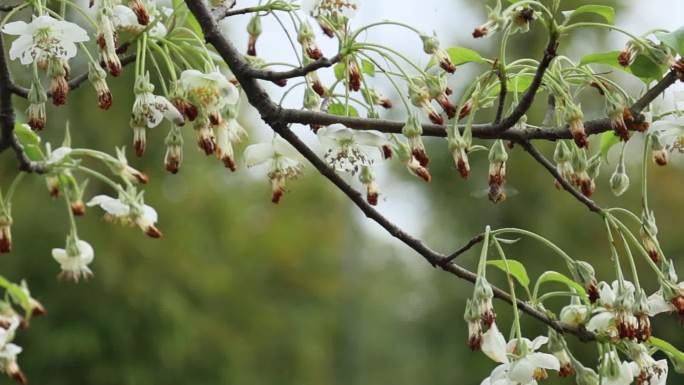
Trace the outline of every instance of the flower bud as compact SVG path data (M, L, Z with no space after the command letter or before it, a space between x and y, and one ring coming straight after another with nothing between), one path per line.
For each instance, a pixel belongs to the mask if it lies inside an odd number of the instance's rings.
M347 60L347 71L348 87L350 91L359 91L361 88L361 72L355 60L351 59L352 60Z
M69 72L68 64L63 59L51 59L49 63L48 74L51 79L51 89L53 104L57 106L66 104L68 95L70 88L67 79Z
M319 96L323 97L327 94L327 90L321 81L316 71L312 71L307 73L306 77L312 88ZM304 63L307 62L305 58Z
M165 169L172 174L177 174L183 162L183 139L181 130L178 126L174 126L169 132L165 140L166 149L165 158Z
M651 150L652 158L655 163L660 166L666 166L669 162L669 154L668 150L662 142L660 135L655 134L651 136Z
M633 40L629 40L626 44L623 50L619 53L618 57L618 61L621 66L626 67L631 66L634 62L637 56L642 50L639 44Z
M642 215L642 225L640 229L640 235L642 244L649 256L656 264L660 265L663 260L658 243L657 236L658 231L653 214L645 211Z
M379 190L376 182L375 181L375 176L371 167L364 165L359 176L359 181L366 187L367 195L366 193L367 202L371 205L376 206L378 202Z
M630 111L628 107L615 105L608 113L609 118L611 122L611 126L613 129L616 135L620 137L624 141L628 141L630 137L630 134L625 122L634 120L633 116Z
M103 6L100 9L97 14L97 39L96 39L99 49L100 62L115 77L120 75L122 71L122 65L116 51L117 41L115 28L112 21L112 8Z
M138 125L131 119L131 123L133 130L134 136L133 141L133 145L135 153L138 157L142 157L144 155L146 147L146 129L145 125Z
M12 248L12 243L11 228L12 222L11 218L7 215L2 215L0 218L0 253L9 253Z
M413 105L422 109L434 124L444 124L444 119L430 103L431 97L425 81L420 78L413 78L409 83L409 90L408 88L409 97Z
M315 60L319 59L323 56L321 50L317 45L315 39L315 35L308 22L305 21L300 24L297 37L299 42L302 46L306 54L310 59Z
M513 10L512 21L513 21L514 31L519 32L525 33L529 31L531 23L536 20L537 16L536 12L531 7L527 6L518 6Z
M94 66L90 63L88 77L90 81L94 88L98 98L98 107L104 110L108 110L112 104L112 95L110 90L105 79L106 75L105 71L98 67Z
M362 93L366 102L371 105L377 105L382 107L386 109L391 109L393 106L392 101L380 94L377 90L370 88L363 88Z
M47 95L40 81L33 81L28 96L29 106L26 112L29 126L34 130L37 131L44 129L46 122L46 117L45 106L47 99Z
M258 38L262 32L261 17L256 13L250 20L247 26L247 31L249 36L248 41L247 55L253 56L257 56L256 45Z
M400 141L395 138L396 144L394 149L398 157L406 166L409 171L410 172L415 175L422 179L427 183L431 182L432 177L429 171L423 166L420 163L413 155L410 146L404 142Z
M478 351L481 349L483 333L481 323L481 318L478 310L474 303L471 299L466 299L466 307L464 316L464 320L467 322L468 328L468 345L471 351Z
M630 184L630 180L628 175L625 170L625 164L622 156L617 166L615 171L612 175L610 179L610 186L611 190L615 196L620 196L624 194L628 189Z
M569 129L577 146L581 148L587 147L588 143L584 125L583 120L584 117L580 107L578 106L572 106L566 113L566 121L569 126Z
M129 7L136 14L137 20L140 25L147 26L150 21L150 17L148 12L142 0L129 0Z
M213 154L216 149L216 139L213 131L206 121L197 120L194 128L196 132L197 136L197 143L200 149L204 151L207 156Z
M416 115L411 114L408 119L402 130L402 134L407 137L412 155L419 161L421 166L425 167L430 163L430 159L425 150L421 135L423 132L422 125Z
M592 265L587 262L583 261L575 261L573 265L573 272L576 280L583 284L587 292L589 299L592 304L596 303L600 296L599 293L598 285L595 274L595 271Z

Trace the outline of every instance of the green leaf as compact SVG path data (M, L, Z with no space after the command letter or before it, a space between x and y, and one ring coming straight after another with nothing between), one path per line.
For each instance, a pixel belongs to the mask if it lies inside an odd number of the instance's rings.
M620 137L616 135L613 131L606 131L601 136L600 145L600 149L601 157L606 161L609 152L612 147L620 142Z
M12 283L5 278L0 275L0 287L5 288L11 297L15 304L19 305L27 314L27 316L30 311L30 299L24 291L21 286Z
M369 60L368 59L364 59L363 61L362 59L362 72L372 77L374 77L376 73L376 68L374 64Z
M657 64L650 57L641 54L636 57L633 64L629 67L623 67L618 61L618 56L620 55L620 51L610 51L612 52L597 53L586 55L580 59L580 65L597 64L607 65L638 77L643 81L647 83L655 79L659 79L662 75L664 73L665 67Z
M569 20L574 17L583 14L596 14L604 18L607 22L607 23L612 25L614 23L615 15L615 11L612 7L608 6L598 5L585 5L581 6L574 10L562 12L566 19Z
M575 290L580 295L586 303L588 299L585 289L580 284L569 278L561 273L553 271L547 271L540 276L537 281L535 288L538 288L542 283L549 282L556 282L564 284L570 288Z
M331 114L341 116L347 116L358 117L359 115L357 110L353 106L348 106L348 115L347 112L347 105L340 103L333 103L328 106L328 113Z
M649 344L657 348L663 352L670 358L677 373L684 373L684 353L679 350L674 346L668 342L661 339L655 337L651 337L648 341Z
M188 13L186 22L190 27L200 38L201 39L203 39L203 33L202 28L198 21L192 13Z
M481 63L485 61L479 53L473 50L467 48L459 47L454 47L450 48L447 48L446 51L454 65L459 65L470 62Z
M17 123L15 125L14 132L17 138L17 139L24 149L24 151L30 160L35 161L40 161L46 159L40 147L41 138L26 124Z
M672 32L668 33L659 32L654 35L663 43L671 48L677 53L682 56L684 56L684 26Z
M518 261L509 259L505 260L491 260L487 262L487 264L498 268L503 271L508 273L516 279L523 287L528 288L530 283L530 280L524 265Z
M664 67L658 64L649 57L645 55L637 55L632 65L629 67L633 75L634 75L647 82L653 80L657 80L661 78L664 72Z
M345 78L346 74L346 64L343 63L339 63L334 66L334 70L335 76L337 80L342 80Z

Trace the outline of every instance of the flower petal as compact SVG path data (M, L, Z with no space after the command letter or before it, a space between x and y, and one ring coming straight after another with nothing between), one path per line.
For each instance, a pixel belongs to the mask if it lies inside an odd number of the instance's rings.
M255 166L266 162L273 159L275 155L273 143L259 143L248 146L244 151L245 164L249 167Z
M506 342L505 338L494 322L487 332L483 334L481 348L482 352L495 362L504 363L508 362L506 347Z

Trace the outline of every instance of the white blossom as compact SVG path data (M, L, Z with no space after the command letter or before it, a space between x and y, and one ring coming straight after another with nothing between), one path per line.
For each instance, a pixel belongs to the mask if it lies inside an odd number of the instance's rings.
M137 225L144 233L153 238L157 238L161 237L161 232L157 229L155 225L158 219L158 215L155 209L148 205L138 202L130 202L110 197L106 195L97 195L90 200L87 204L88 207L98 206L106 212L106 217L111 220L122 224L131 225Z
M276 136L272 141L268 142L250 145L245 149L244 154L246 165L251 167L263 164L268 165L269 169L268 176L271 181L272 187L272 203L278 203L282 197L285 191L285 181L297 178L302 172L303 166L299 159L300 155L295 149L280 136Z
M335 124L320 128L317 134L321 142L327 149L324 155L325 160L337 171L355 174L360 170L362 166L371 166L374 161L374 157L379 157L382 153L382 147L388 144L385 135L377 131L359 131L353 130L341 124Z
M62 249L58 248L52 249L52 256L60 265L62 272L60 275L66 278L77 282L82 278L88 278L93 274L88 265L94 260L94 251L91 245L84 241L75 239L67 240L67 245L66 249Z
M84 42L90 39L84 29L73 23L56 19L48 15L36 17L29 23L18 21L7 23L2 30L6 34L19 36L12 44L9 51L10 58L14 60L19 59L22 64L26 65L31 64L34 60L43 61L50 59L58 59L67 60L77 55L77 43Z

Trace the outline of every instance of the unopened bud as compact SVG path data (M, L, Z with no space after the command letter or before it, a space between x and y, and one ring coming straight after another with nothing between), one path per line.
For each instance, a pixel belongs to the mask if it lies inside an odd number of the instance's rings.
M628 189L630 184L630 180L628 175L625 170L625 166L624 159L621 159L617 166L615 171L612 175L610 179L610 186L611 190L615 196L620 196L624 194Z

